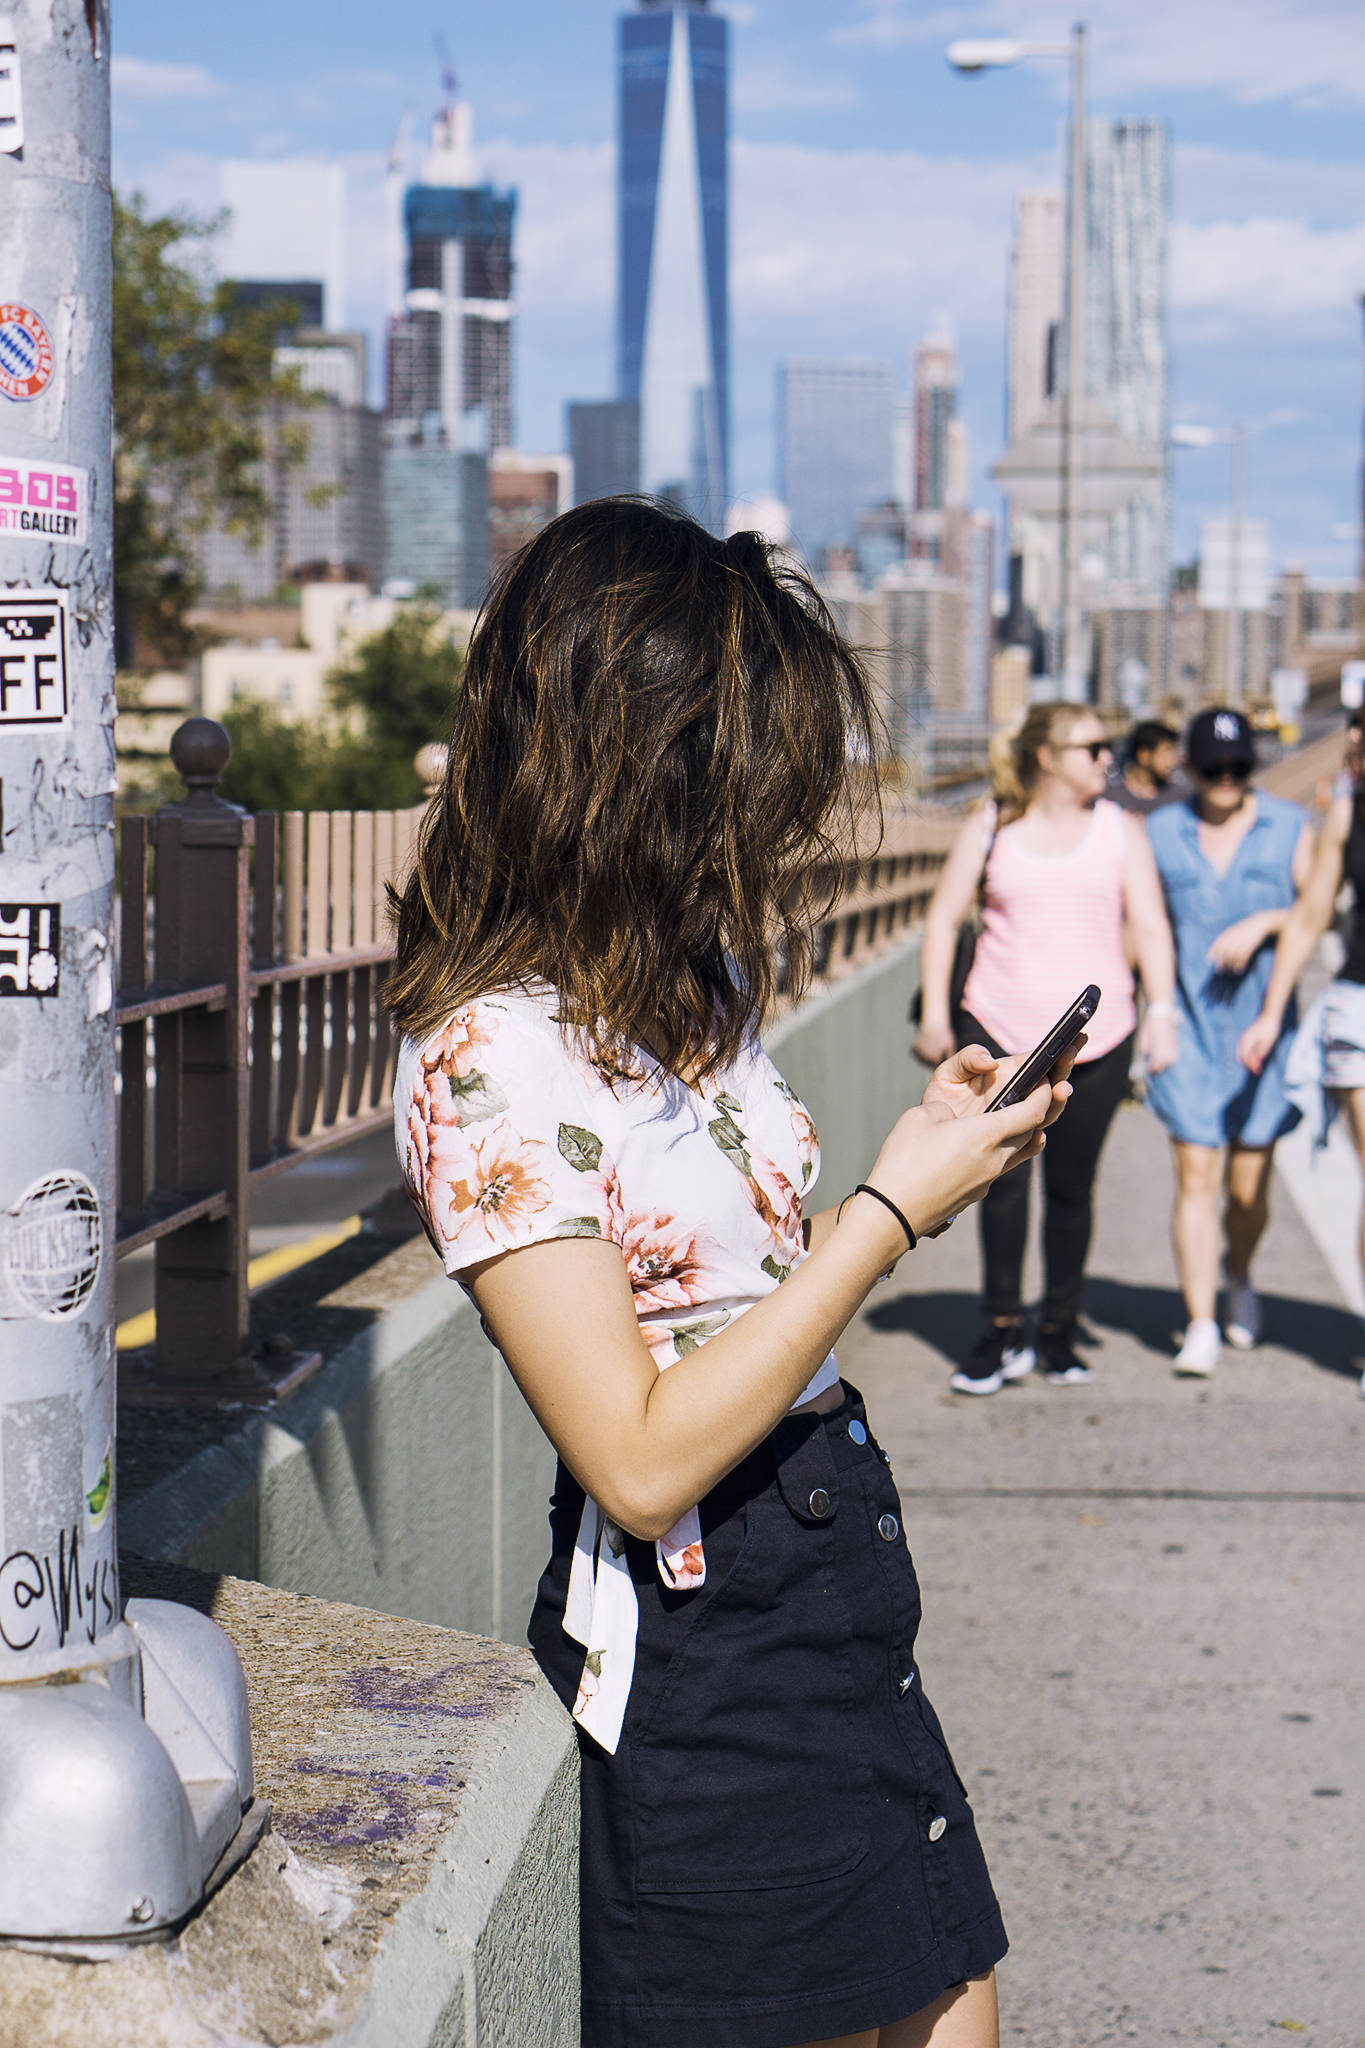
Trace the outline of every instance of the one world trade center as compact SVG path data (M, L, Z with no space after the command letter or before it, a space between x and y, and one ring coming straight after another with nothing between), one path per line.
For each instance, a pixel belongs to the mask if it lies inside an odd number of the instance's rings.
M638 9L619 18L619 213L617 341L617 396L640 405L640 475L645 490L673 498L714 530L723 530L728 484L728 22L704 0L641 0Z

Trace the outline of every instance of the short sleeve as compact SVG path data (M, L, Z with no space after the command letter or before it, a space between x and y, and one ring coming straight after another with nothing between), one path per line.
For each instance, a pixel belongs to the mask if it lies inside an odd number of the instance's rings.
M453 1276L493 1256L537 1242L570 1237L605 1237L620 1241L614 1169L606 1153L592 1093L557 1029L489 997L466 1006L420 1047L405 1043L398 1067L395 1106L399 1154L409 1191L448 1273Z

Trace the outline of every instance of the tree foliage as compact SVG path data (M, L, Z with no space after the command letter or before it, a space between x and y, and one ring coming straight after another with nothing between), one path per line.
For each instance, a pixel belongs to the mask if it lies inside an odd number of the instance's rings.
M358 645L347 662L331 672L327 683L338 716L318 721L287 721L273 705L245 698L222 718L233 739L233 754L220 792L249 810L402 808L421 801L423 790L412 761L420 746L445 738L464 660L438 610L415 607L399 611L387 628Z
M270 407L275 398L295 394L295 379L276 375L272 359L283 310L278 305L247 309L233 305L230 285L211 279L204 247L222 223L178 211L154 216L136 193L130 200L113 199L113 380L115 480L115 608L121 662L137 646L168 662L183 659L195 643L185 615L200 593L196 541L214 518L255 542L271 509L265 456Z

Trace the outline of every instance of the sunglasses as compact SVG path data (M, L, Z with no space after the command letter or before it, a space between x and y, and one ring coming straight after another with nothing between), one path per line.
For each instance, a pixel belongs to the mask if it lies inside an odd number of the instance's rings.
M1113 753L1112 744L1106 739L1098 739L1087 742L1074 742L1066 743L1062 751L1078 750L1087 752L1093 762L1097 762L1105 755Z
M1242 760L1235 760L1199 768L1198 773L1203 781L1214 784L1226 779L1231 779L1237 782L1245 782L1252 774L1252 764Z

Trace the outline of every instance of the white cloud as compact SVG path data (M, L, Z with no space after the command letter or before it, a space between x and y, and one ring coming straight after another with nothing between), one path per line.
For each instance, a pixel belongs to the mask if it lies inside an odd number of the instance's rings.
M1102 92L1156 88L1212 91L1246 105L1288 100L1309 106L1365 105L1365 42L1357 0L1176 0L1090 0L1086 10L1095 88ZM1048 0L979 0L926 13L918 0L862 0L857 20L830 33L833 42L873 49L948 42L956 36L993 35L1052 42L1066 41L1072 13ZM1065 92L1064 67L1051 65L1059 92Z
M111 78L113 94L122 100L154 104L221 97L226 90L204 67L196 64L167 63L130 56L115 55L112 59Z
M1254 217L1250 219L1176 223L1172 233L1172 306L1188 332L1208 341L1223 336L1243 348L1256 339L1293 333L1306 344L1323 340L1348 325L1354 335L1357 318L1355 301L1365 274L1365 227L1314 229L1301 220Z

